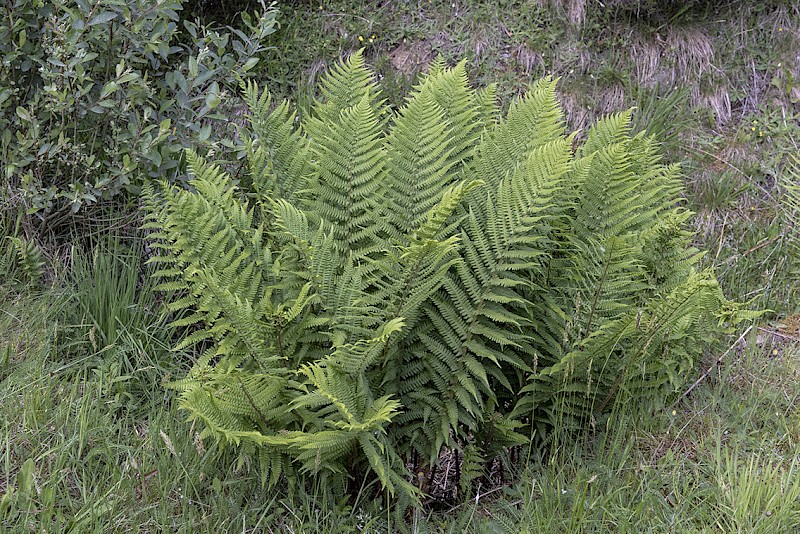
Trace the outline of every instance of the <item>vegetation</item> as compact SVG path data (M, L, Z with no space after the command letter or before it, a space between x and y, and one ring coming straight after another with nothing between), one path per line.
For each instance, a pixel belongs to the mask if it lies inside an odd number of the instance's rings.
M231 108L223 104L239 79L255 66L266 49L264 38L275 30L275 10L267 9L253 17L242 16L243 28L222 32L179 17L182 0L160 2L92 0L82 2L21 0L8 5L0 26L0 132L0 153L9 205L6 210L40 215L26 224L43 234L60 230L80 208L127 193L137 193L146 177L182 176L184 148L224 152L226 128Z
M752 3L610 1L366 3L347 1L256 3L162 2L149 11L135 2L17 2L2 11L0 122L4 125L0 227L0 401L3 437L0 520L8 531L484 532L687 531L793 532L800 528L798 471L798 247L797 50L800 10L791 2ZM147 111L152 144L126 142L124 122ZM120 61L138 77L103 95ZM143 48L153 31L169 44L163 54ZM115 103L99 114L88 109L105 97ZM64 69L61 52L87 61ZM201 118L208 94L221 97ZM168 85L182 73L188 88Z
M465 467L455 476L464 494L499 452L528 442L525 436L575 428L602 415L619 400L661 399L682 385L707 340L751 316L725 300L711 273L695 271L699 256L682 227L689 215L679 207L677 169L661 165L652 138L628 136L628 114L612 116L598 123L575 153L555 99L554 82L542 80L500 117L492 90L470 90L463 63L451 70L436 64L397 113L388 112L358 53L324 77L311 117L297 128L284 103L270 112L270 97L247 85L255 136L248 140L249 188L237 187L221 170L190 153L191 191L164 184L161 194L146 194L150 235L166 253L149 260L163 266L155 275L167 280L158 287L176 293L169 309L191 311L172 325L198 325L176 348L201 346L201 353L188 378L173 385L181 390L181 405L204 427L201 435L244 447L245 455L257 457L271 484L295 470L344 477L327 479L332 486L363 488L367 469L392 493L416 494L407 473L435 470L446 448L461 454Z

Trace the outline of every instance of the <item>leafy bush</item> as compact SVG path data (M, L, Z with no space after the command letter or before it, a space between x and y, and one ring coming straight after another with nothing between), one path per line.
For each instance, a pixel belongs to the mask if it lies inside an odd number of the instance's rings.
M238 77L247 75L266 48L261 41L274 30L275 12L271 7L253 17L242 15L245 31L231 29L221 32L178 17L183 0L79 0L13 0L3 11L0 27L0 150L3 178L12 183L11 195L16 206L22 204L28 212L77 212L82 206L113 197L124 191L138 191L143 177L180 177L183 147L199 146L216 153L223 149L222 139L229 123L228 113L221 113L230 87L235 88ZM49 215L51 224L59 219Z
M681 208L678 168L661 164L655 141L641 134L630 137L630 113L611 116L595 124L584 143L566 133L552 80L541 80L501 115L493 86L477 91L468 86L463 62L451 70L436 62L399 111L387 108L359 53L327 73L309 119L299 123L287 103L276 104L253 84L243 86L251 112L252 134L246 141L250 175L236 183L218 167L189 151L191 190L168 184L146 190L147 229L152 233L162 290L174 292L169 309L192 311L174 324L195 327L175 348L200 350L189 376L172 384L180 391L180 404L209 436L224 445L240 447L243 462L256 457L271 484L287 473L310 472L343 491L376 479L390 492L416 496L427 481L411 484L407 467L426 476L448 448L462 459L459 485L465 494L502 450L556 429L577 430L621 403L645 399L662 403L692 373L705 344L751 315L725 299L711 271L696 271L699 256L684 225L691 214Z

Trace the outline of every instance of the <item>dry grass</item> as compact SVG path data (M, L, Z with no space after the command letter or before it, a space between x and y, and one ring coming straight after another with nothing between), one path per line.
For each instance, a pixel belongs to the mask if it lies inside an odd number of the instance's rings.
M566 0L566 10L569 20L573 25L580 26L584 24L586 20L586 0Z
M675 82L667 74L661 71L661 62L664 55L664 48L662 42L646 37L640 32L631 33L629 47L630 59L633 66L633 74L634 78L639 85L645 87L651 87L657 83L664 86L672 86Z
M573 72L584 75L595 72L604 59L629 72L631 84L641 87L688 87L693 108L709 110L713 114L715 126L724 126L733 119L753 112L768 102L786 106L786 102L800 100L800 83L794 83L800 63L800 6L780 5L760 10L753 6L718 15L719 21L691 17L655 28L646 24L633 24L624 20L612 20L608 26L600 30L604 36L599 42L618 42L613 51L592 49L591 51L577 43L560 44L553 69L568 80ZM545 3L567 16L574 25L585 19L588 9L601 9L588 1L552 0ZM601 96L594 108L603 112L613 111L620 99ZM608 9L637 2L604 2ZM776 95L775 84L784 86L786 95ZM780 58L768 65L763 62L768 55ZM607 102L612 108L599 110ZM737 70L731 70L734 64L741 65ZM765 40L770 49L764 49Z
M526 75L544 74L545 69L545 65L543 56L530 48L523 43L523 44L518 45L514 51L513 56L518 67L518 71Z
M389 53L389 59L393 69L403 74L407 77L411 77L418 72L425 69L434 58L434 54L429 42L424 40L414 41L415 42L406 41L402 43Z
M586 101L582 94L578 92L561 90L560 95L560 100L565 116L566 120L574 130L585 130L591 122L594 115L593 111L587 106Z
M674 60L673 75L673 81L678 80L700 80L706 73L714 68L714 42L703 26L692 24L691 25L673 26L667 28L665 39L665 49Z

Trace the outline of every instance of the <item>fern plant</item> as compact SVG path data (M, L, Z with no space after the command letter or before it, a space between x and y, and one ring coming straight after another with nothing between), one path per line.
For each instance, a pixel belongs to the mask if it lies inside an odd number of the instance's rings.
M26 285L37 287L44 275L46 263L42 249L34 242L18 236L5 236L4 245L0 250L0 272L9 280L14 279L16 274Z
M463 492L500 451L557 428L578 428L624 399L665 399L691 373L705 343L752 315L725 299L711 272L696 270L701 253L692 247L685 223L690 214L680 206L679 169L661 163L656 142L642 134L630 136L630 113L609 116L596 124L576 151L576 134L567 134L552 79L541 80L502 114L492 85L480 91L469 87L464 62L452 68L436 61L399 110L388 108L360 52L327 73L309 119L300 122L287 103L275 103L253 83L242 84L252 123L245 141L249 174L236 180L190 151L190 190L163 183L145 190L146 227L157 251L159 287L173 296L168 310L185 312L174 325L194 328L174 349L198 355L188 376L171 384L180 391L180 405L203 429L203 436L239 449L243 462L256 457L270 485L299 472L310 473L345 491L376 479L386 491L414 498L421 494L408 472L434 467L446 448L469 459L460 482Z

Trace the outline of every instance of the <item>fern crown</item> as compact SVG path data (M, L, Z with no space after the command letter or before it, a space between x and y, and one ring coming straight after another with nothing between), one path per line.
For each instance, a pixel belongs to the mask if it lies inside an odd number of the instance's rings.
M599 120L579 147L567 132L551 78L537 82L502 114L493 86L477 91L469 86L463 61L451 69L437 61L416 85L401 110L389 109L359 52L329 71L308 119L299 124L288 103L276 103L252 82L241 87L251 111L246 175L235 181L217 166L190 152L191 190L165 184L145 190L146 227L159 254L152 259L178 326L193 326L176 351L195 350L194 365L188 376L171 384L180 391L180 404L203 429L203 435L239 449L243 459L256 457L269 484L297 471L311 473L345 489L374 477L388 491L416 499L422 488L410 482L407 466L436 465L444 449L460 450L464 460L462 492L500 452L558 428L577 428L607 412L615 403L644 398L663 401L691 373L705 341L750 315L724 298L712 273L697 269L701 252L691 247L677 167L662 164L656 141L642 135L630 136L630 112Z

